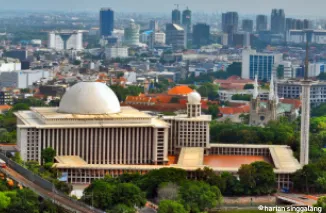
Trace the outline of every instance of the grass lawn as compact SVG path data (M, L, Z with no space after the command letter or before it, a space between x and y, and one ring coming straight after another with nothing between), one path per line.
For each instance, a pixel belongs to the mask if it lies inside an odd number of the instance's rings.
M326 153L326 148L324 148L323 149Z

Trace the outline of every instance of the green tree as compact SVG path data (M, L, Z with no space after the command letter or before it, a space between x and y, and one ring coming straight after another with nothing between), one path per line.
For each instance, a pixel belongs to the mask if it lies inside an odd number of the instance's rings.
M157 198L159 201L164 200L177 200L178 196L178 194L179 186L177 184L169 182L165 183L163 183L159 186L157 194L158 195Z
M186 171L182 169L172 168L163 168L161 169L149 171L147 174L145 174L140 182L140 186L142 190L146 191L148 197L153 198L157 196L157 190L160 184L165 182L169 182L179 184L187 180L187 175Z
M159 203L158 212L159 213L187 213L189 212L184 209L183 205L176 201L168 200L163 200Z
M322 74L321 72L317 78L320 80L326 80L326 73L324 72L322 72Z
M182 184L179 191L180 199L181 203L184 205L185 209L191 212L197 213L213 208L222 203L223 198L221 193L218 187L216 186L211 186L208 184L204 182L200 181L186 181L186 182Z
M22 103L18 103L14 105L12 109L12 111L18 111L25 110L29 110L30 106L29 108L28 104Z
M205 83L203 84L199 87L197 91L202 97L206 97L210 100L215 100L218 96L218 85L213 83Z
M137 186L131 183L119 183L114 187L113 196L113 204L115 205L119 204L123 204L129 207L136 207L140 208L144 206L146 202L145 195Z
M8 209L10 209L10 213L23 213L21 212L28 213L38 213L39 211L39 203L37 194L35 194L32 190L25 188L21 190L19 190L15 193L17 194L7 194L10 196L11 202L9 206L8 205Z
M55 155L56 157L56 152L52 147L48 147L48 148L42 150L41 153L41 159L42 159L44 163L53 163L54 161Z
M269 194L273 193L276 189L276 177L272 167L271 164L262 161L258 161L251 164L252 168L253 167L255 183L254 192L259 195L265 194Z
M256 182L255 178L256 172L255 167L252 166L252 165L242 164L238 171L240 182L242 185L245 193L249 195L251 194L256 186Z
M326 196L320 196L322 197L318 197L320 198L318 199L316 204L313 205L316 207L320 207L322 211L319 213L326 213Z
M250 89L254 89L254 85L252 84L245 84L244 88L245 90Z
M131 207L126 206L128 205L121 204L117 204L119 205L114 206L112 210L108 211L111 213L135 213L137 212L135 208Z
M312 189L316 187L316 184L319 177L321 177L321 172L317 165L315 164L307 164L309 165L304 165L303 168L295 172L293 179L294 184L298 190L304 192L309 193L311 190Z
M15 153L12 159L13 161L21 165L23 164L23 161L21 157L19 152L15 152Z
M11 201L10 197L7 197L5 192L1 192L0 190L0 211L4 210L5 209L9 206Z
M251 99L251 95L247 94L236 94L232 96L231 99L233 100L237 100L250 101Z

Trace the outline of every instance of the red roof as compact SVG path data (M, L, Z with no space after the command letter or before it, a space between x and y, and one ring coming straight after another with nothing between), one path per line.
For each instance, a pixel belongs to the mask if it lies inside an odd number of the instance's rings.
M297 99L280 99L280 102L283 103L287 104L291 104L297 109L301 107L301 101Z
M12 106L6 105L0 105L0 111L3 111L8 110L12 108Z
M219 107L219 109L220 113L225 114L232 114L249 113L250 111L250 106L248 105L241 105L243 106L233 107Z

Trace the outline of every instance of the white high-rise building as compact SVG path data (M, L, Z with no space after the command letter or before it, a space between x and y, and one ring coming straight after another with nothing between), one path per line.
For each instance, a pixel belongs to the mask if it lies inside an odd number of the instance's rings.
M75 30L77 31L55 31L49 32L48 37L48 48L58 50L72 50L70 49L78 50L82 50L83 48L83 36L82 31L81 31Z
M105 55L106 59L117 58L124 58L128 57L128 48L126 47L111 47L109 48L105 48Z
M134 20L132 19L131 19L128 27L124 29L124 43L129 46L138 46L139 44L139 34L140 26L136 24Z

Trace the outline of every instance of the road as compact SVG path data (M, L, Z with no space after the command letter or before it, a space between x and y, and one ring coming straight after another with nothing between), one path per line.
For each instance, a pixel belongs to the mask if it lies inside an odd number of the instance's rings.
M24 186L29 188L41 196L52 200L56 203L64 208L73 212L84 213L92 213L97 212L92 210L91 210L79 205L78 204L71 201L64 197L62 197L54 192L50 191L47 190L39 186L28 180L18 173L10 168L6 167L8 168L1 168L1 170L17 182L18 182Z
M288 201L297 205L302 205L313 206L317 201L317 197L312 196L303 194L285 193L278 193L277 192L276 197L282 200Z

